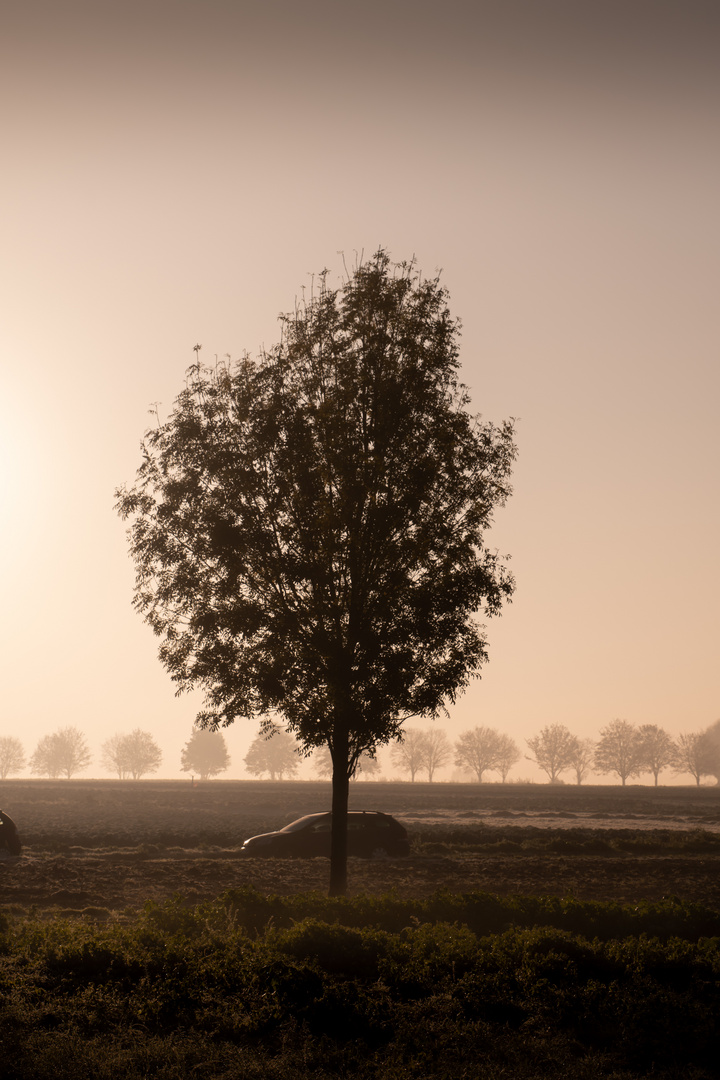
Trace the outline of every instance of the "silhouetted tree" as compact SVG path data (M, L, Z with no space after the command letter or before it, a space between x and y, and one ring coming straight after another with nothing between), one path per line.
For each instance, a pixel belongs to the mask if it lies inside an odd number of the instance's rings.
M528 746L532 752L532 756L527 755L527 759L535 762L541 770L548 775L550 783L556 783L561 773L571 767L573 757L577 750L578 739L563 725L557 723L544 727L538 735L526 741Z
M484 772L498 769L507 752L508 748L499 732L490 728L479 726L460 735L455 745L455 764L459 767L474 773L479 784L483 782Z
M511 423L497 428L467 413L468 393L458 379L458 322L451 317L439 278L423 278L412 263L395 264L382 249L334 291L322 273L310 298L282 319L282 342L254 363L247 358L233 366L192 367L169 420L147 433L136 486L119 492L118 512L133 520L129 539L137 570L135 604L163 640L159 655L181 690L201 686L207 699L198 723L213 730L242 717L281 715L306 749L327 745L333 760L330 893L346 892L348 782L361 755L395 739L407 717L438 715L487 661L486 641L476 614L496 615L515 587L501 557L484 542L495 508L505 502L515 449Z
M675 765L677 760L677 747L671 736L656 725L648 724L640 726L638 733L640 739L641 767L653 773L655 786L658 786L659 773L665 768Z
M427 758L427 744L425 733L417 729L409 728L403 732L402 736L392 747L390 756L393 766L410 774L411 783L415 781L415 777L419 770L425 766Z
M585 777L591 770L594 763L595 745L593 741L589 739L577 739L576 744L571 756L570 765L575 774L577 784L581 785Z
M224 736L219 732L201 729L194 729L190 739L181 752L181 771L197 773L203 781L228 769L231 760L227 748Z
M628 778L639 774L643 765L642 743L638 730L626 720L616 719L600 732L600 738L595 749L594 768L601 773L617 773L624 787Z
M253 775L258 776L268 772L272 781L280 780L294 776L297 772L299 764L298 742L287 732L275 727L271 735L261 731L253 741L244 759L246 769Z
M25 752L22 744L19 739L13 736L1 736L0 741L0 780L5 780L11 775L23 771L26 766Z
M42 738L39 742L30 760L31 771L37 775L45 775L55 779L63 775L68 779L86 768L92 759L84 736L76 727L68 726Z
M137 728L128 734L115 734L103 744L101 762L108 771L116 772L120 779L131 777L136 780L147 774L157 772L162 760L162 752L150 733Z

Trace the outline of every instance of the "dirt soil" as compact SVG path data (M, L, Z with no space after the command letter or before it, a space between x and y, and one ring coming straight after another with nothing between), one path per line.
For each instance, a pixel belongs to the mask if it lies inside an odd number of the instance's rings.
M406 824L414 848L410 858L349 861L350 894L393 891L400 897L425 897L439 890L552 895L629 903L675 896L720 910L720 847L701 843L704 836L720 834L720 788L588 787L357 782L352 788L351 809L384 809ZM0 784L0 806L16 821L24 847L20 857L0 860L0 910L101 914L140 908L148 899L160 901L177 893L192 903L214 898L229 889L251 884L264 893L327 892L329 865L328 860L245 860L238 851L245 837L278 828L303 814L329 808L329 784L318 782L192 781L8 781ZM635 842L622 851L606 841L619 837L649 840L647 853ZM549 853L537 848L548 840L557 848ZM694 838L697 850L685 850Z

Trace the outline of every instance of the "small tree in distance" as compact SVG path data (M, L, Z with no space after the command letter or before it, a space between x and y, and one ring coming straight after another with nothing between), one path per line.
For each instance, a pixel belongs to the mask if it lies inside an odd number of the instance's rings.
M101 762L108 771L117 773L120 780L129 777L137 780L146 774L157 772L162 760L162 752L150 733L137 729L126 735L118 734L112 737L103 744Z
M517 745L510 736L504 733L500 733L499 751L497 757L497 769L500 773L502 782L507 782L507 777L511 768L515 765L522 755Z
M503 738L495 729L479 726L461 734L455 744L455 765L475 774L478 783L482 783L484 773L498 768L503 757L507 753L508 747L503 744Z
M404 772L409 772L411 782L415 781L416 774L427 764L427 741L425 732L412 728L407 728L403 733L401 738L393 745L390 755L393 766Z
M628 778L639 775L643 766L643 755L641 738L636 728L626 720L616 719L600 732L600 738L595 750L594 767L600 773L616 773L624 787Z
M89 764L92 759L84 735L76 727L68 726L40 739L30 761L30 768L35 775L46 775L53 779L62 776L69 779L78 772L83 771Z
M577 739L570 761L570 767L574 770L577 785L581 785L586 776L591 770L594 763L595 747L593 740L589 739Z
M700 750L702 758L704 774L714 776L720 784L720 720L717 720L706 729L700 736Z
M557 783L562 772L571 767L573 757L577 749L577 739L564 725L557 723L544 727L539 734L531 739L525 740L533 755L526 755L527 759L535 762L541 770L547 774L551 784Z
M21 772L26 766L26 762L24 749L19 739L13 736L1 736L0 741L0 780L5 780L11 775Z
M433 781L435 771L448 763L452 757L452 748L444 730L433 727L424 732L425 738L425 759L423 765L427 771L429 783Z
M701 777L709 773L707 756L703 742L703 738L701 732L680 734L677 739L677 745L676 767L683 772L689 772L694 778L698 787L701 782Z
M205 780L226 770L231 762L224 737L221 733L196 728L181 753L181 767L184 772L198 773L201 780Z
M283 729L275 728L270 735L262 732L255 737L244 759L245 767L250 774L256 776L268 773L272 782L292 777L297 773L299 764L298 745L295 739Z
M670 735L656 725L647 724L640 726L638 733L641 746L641 767L651 772L654 777L654 785L658 787L659 774L663 769L676 764L677 758L677 747Z

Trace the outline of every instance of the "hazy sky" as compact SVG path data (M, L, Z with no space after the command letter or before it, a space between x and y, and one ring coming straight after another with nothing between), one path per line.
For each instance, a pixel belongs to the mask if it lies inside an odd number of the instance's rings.
M166 754L161 775L175 776L200 698L179 698L156 657L157 641L131 608L133 576L123 524L113 512L114 489L134 476L152 402L167 416L198 342L204 359L256 351L278 339L277 313L290 309L310 274L327 266L338 278L345 257L385 246L397 260L415 255L425 274L441 268L454 313L463 320L463 378L486 419L519 418L515 494L489 539L512 558L518 587L514 603L489 628L491 663L451 712L449 735L480 724L498 727L520 742L553 721L591 738L616 716L677 732L699 730L718 718L720 371L718 348L720 129L717 4L710 2L474 2L292 3L287 0L13 1L4 5L0 26L1 244L0 577L2 684L0 734L18 734L30 754L41 734L71 723L83 729L95 754L107 736L139 726L153 733ZM257 726L247 723L227 732L235 776ZM514 775L534 775L527 762Z

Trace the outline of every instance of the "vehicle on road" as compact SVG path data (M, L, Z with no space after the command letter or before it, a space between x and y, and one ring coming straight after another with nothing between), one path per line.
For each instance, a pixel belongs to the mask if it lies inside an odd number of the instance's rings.
M7 814L0 810L0 850L14 856L20 855L22 848L17 828L13 820Z
M318 813L304 816L277 831L251 837L244 842L240 854L255 857L330 857L331 813ZM376 811L348 811L348 855L364 857L397 856L407 856L410 851L408 836L404 827L388 814Z

